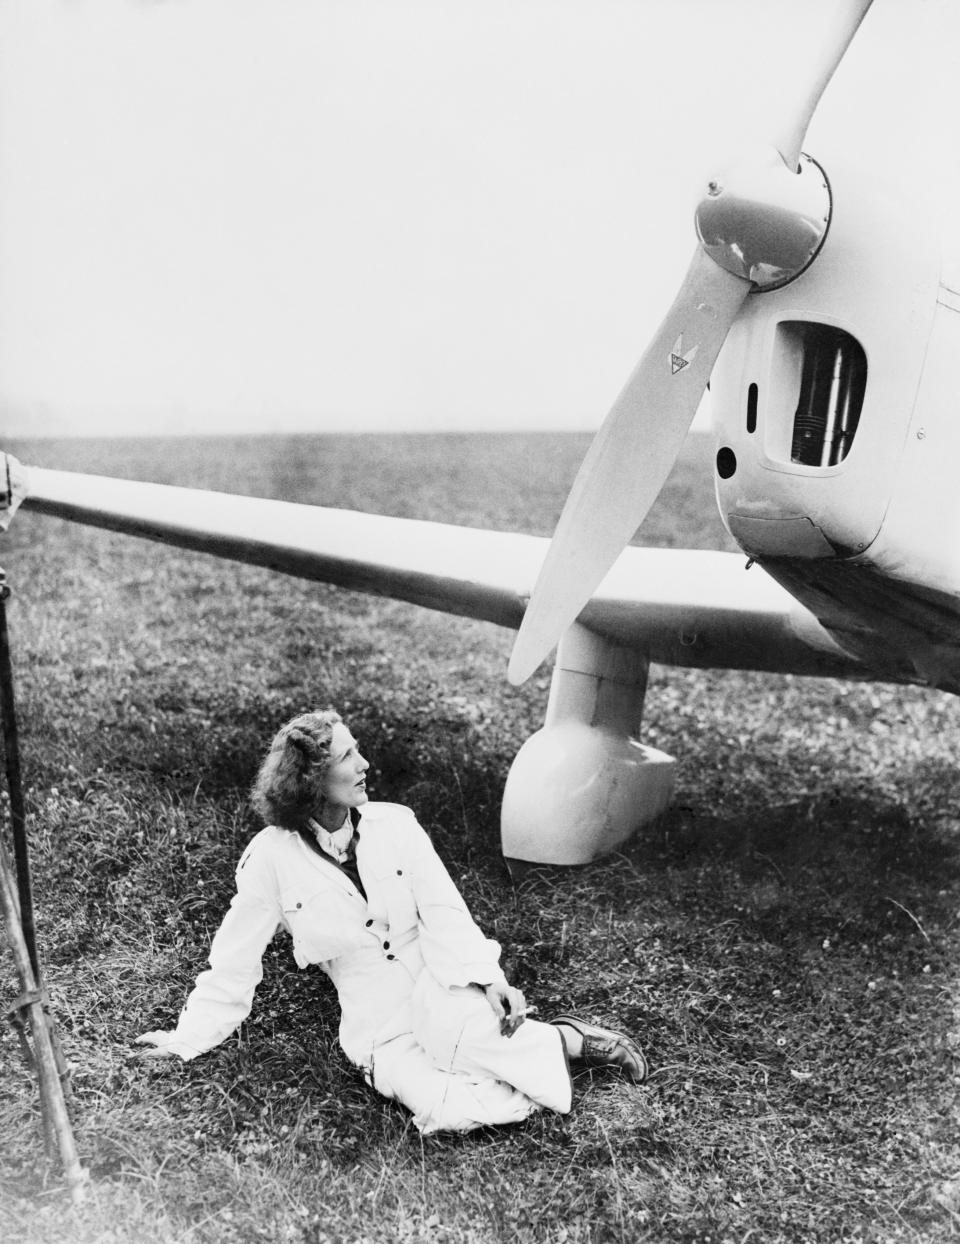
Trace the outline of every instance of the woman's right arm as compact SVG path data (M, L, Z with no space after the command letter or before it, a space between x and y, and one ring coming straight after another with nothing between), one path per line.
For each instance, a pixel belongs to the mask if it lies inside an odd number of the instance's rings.
M255 862L248 849L237 872L237 893L211 944L208 969L200 973L180 1015L176 1030L144 1033L137 1041L155 1047L143 1053L142 1058L178 1056L187 1061L219 1044L232 1034L249 1014L255 990L262 978L262 955L280 925L279 904L271 899L269 886L263 886L262 870L251 866Z

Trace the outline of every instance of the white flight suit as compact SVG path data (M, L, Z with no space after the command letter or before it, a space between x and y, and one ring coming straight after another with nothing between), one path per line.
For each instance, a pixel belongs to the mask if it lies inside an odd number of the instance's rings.
M210 969L200 974L171 1037L171 1049L189 1059L223 1042L248 1015L262 972L263 951L281 926L291 934L297 966L318 965L335 984L341 1005L340 1044L375 1090L408 1106L421 1133L520 1121L542 1106L565 1114L571 1107L570 1076L559 1031L550 1025L527 1019L511 1038L501 1035L497 1018L483 994L467 986L504 981L497 943L483 935L412 811L397 804L369 803L361 808L356 858L367 901L340 867L311 849L296 833L271 826L261 831L244 852L236 872L237 893L211 945Z

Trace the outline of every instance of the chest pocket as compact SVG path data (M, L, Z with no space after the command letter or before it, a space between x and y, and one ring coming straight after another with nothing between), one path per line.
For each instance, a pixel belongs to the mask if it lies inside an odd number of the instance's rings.
M386 923L394 937L400 937L407 931L416 929L418 920L417 908L413 888L413 878L411 873L400 865L382 864L366 870L369 881L367 888L371 914Z
M357 946L363 939L366 908L359 896L336 884L319 881L315 877L285 888L280 894L283 923L291 935L295 960L300 967L337 958Z

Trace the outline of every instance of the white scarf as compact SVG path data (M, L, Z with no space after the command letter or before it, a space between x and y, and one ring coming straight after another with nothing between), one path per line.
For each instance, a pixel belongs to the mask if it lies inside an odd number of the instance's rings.
M354 829L349 813L340 828L332 833L326 830L319 822L312 818L308 822L311 829L314 834L321 849L339 863L349 854L349 847L353 837Z

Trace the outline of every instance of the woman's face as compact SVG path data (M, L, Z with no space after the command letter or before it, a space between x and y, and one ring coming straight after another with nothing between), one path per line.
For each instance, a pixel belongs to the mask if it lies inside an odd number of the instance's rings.
M358 745L347 727L341 721L333 725L330 748L330 762L323 780L323 796L329 806L344 808L358 807L368 801L365 779L369 764L360 753Z

